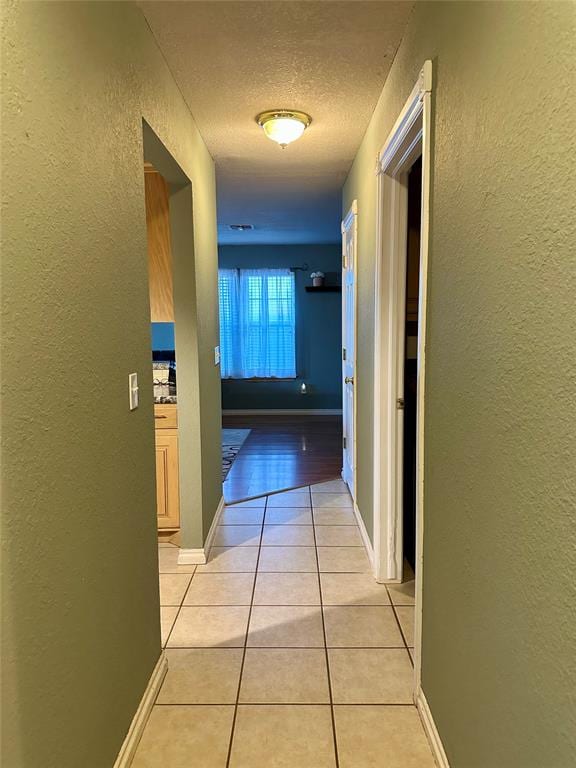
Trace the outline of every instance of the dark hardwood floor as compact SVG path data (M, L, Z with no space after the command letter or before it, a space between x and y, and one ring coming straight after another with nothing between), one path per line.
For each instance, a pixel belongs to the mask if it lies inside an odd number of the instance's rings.
M231 416L223 415L223 428L250 428L251 432L238 454L224 483L224 495L226 502L230 503L265 494L320 482L340 477L342 465L342 420L340 416Z

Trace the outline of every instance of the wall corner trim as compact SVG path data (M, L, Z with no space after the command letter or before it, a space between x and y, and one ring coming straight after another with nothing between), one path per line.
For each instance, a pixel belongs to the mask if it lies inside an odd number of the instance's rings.
M435 723L427 700L420 685L415 692L415 703L421 719L423 727L425 732L438 768L450 768L448 760L438 731Z
M220 500L204 544L203 548L181 548L178 557L178 565L201 565L207 563L217 528L221 517L225 507L225 501L223 495Z
M135 753L152 710L156 699L168 669L168 663L164 651L162 651L145 690L137 710L134 716L113 768L128 768L132 763Z
M374 549L366 528L365 524L357 504L355 500L353 502L353 508L364 546L371 564L372 570L374 573L375 562L374 553Z

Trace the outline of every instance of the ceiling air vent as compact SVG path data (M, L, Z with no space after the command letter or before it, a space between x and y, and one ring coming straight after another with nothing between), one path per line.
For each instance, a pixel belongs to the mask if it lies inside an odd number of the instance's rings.
M249 224L231 224L230 226L229 224L229 229L233 231L238 231L240 232L253 230L254 229L253 225Z

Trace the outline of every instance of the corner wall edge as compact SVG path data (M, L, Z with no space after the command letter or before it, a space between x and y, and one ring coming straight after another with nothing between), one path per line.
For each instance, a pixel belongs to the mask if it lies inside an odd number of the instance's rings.
M197 548L180 548L178 559L178 565L202 565L207 563L217 528L225 506L225 501L223 495L219 502L203 547Z

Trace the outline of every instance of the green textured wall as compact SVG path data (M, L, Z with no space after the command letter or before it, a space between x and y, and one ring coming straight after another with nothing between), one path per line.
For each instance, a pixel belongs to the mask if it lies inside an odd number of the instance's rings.
M2 585L2 765L8 768L105 768L112 765L160 652L155 523L154 444L150 374L150 342L141 120L146 119L193 184L203 444L219 446L219 380L211 350L217 342L215 185L213 163L139 9L133 3L18 3L3 2L2 53ZM202 489L206 527L220 497L219 458L215 447L202 458ZM142 381L140 409L128 412L127 376L137 370Z
M358 501L367 526L372 530L372 350L374 309L375 195L374 160L411 90L424 59L434 59L433 144L425 438L426 459L423 618L423 687L453 768L568 768L576 763L576 601L575 450L576 442L574 297L576 293L576 193L574 167L576 127L574 100L576 50L575 5L567 2L431 3L417 4L374 115L345 186L343 208L359 198L359 335L367 342L358 349L359 424Z

